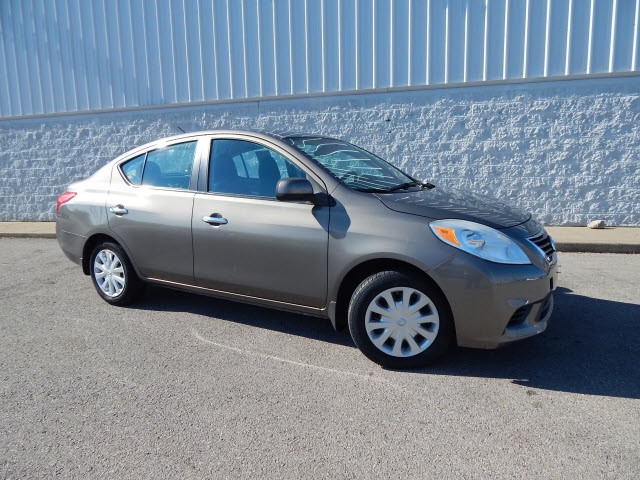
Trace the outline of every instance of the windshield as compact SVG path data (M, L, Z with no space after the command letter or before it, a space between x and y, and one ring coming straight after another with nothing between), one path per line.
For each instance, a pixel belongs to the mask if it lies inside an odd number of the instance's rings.
M380 158L351 144L338 140L321 137L290 137L286 139L296 148L304 153L310 158L320 164L349 187L356 190L368 192L379 192L383 193L416 186L421 186L421 184Z

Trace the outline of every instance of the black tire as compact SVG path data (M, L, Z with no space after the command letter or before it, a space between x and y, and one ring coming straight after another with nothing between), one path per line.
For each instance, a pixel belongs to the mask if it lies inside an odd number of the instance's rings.
M419 368L430 364L439 358L449 349L455 337L454 326L448 303L438 288L429 280L418 276L397 271L383 271L366 278L354 291L348 308L348 323L350 332L354 342L364 355L374 362L386 368L397 369ZM395 356L390 352L385 352L381 348L392 350L396 343L393 338L389 338L380 348L374 344L367 331L366 324L368 307L378 296L388 290L405 287L419 291L406 302L410 305L411 299L419 297L419 292L428 297L429 304L415 311L431 313L435 310L439 322L428 325L435 331L435 337L430 341L414 331L413 339L422 350L416 354L410 354L410 344L405 340L400 340L401 356ZM372 335L377 335L381 331L386 334L387 330L381 328L372 331ZM409 321L402 318L396 323L403 326ZM369 313L373 322L380 316L374 313ZM401 292L391 292L395 299ZM394 322L392 329L398 328ZM380 334L378 338L382 339L384 335Z
M90 275L94 286L101 298L111 305L124 306L131 304L138 299L143 289L143 284L138 277L126 253L118 244L111 242L102 242L95 247L91 254L90 261ZM102 289L96 276L96 258L102 252L111 252L116 255L123 270L124 286L120 292L113 291L113 295L109 295Z

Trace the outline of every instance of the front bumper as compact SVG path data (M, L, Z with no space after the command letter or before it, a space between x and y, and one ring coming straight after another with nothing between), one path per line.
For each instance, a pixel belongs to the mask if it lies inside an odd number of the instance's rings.
M553 292L557 285L557 262L538 262L528 265L507 265L488 262L468 254L461 252L428 273L438 283L449 302L455 322L457 342L459 346L481 348L495 348L506 343L537 335L545 330L553 309Z

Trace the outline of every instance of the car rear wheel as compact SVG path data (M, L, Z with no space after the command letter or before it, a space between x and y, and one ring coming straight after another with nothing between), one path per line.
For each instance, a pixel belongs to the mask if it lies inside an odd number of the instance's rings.
M95 247L92 253L90 263L90 270L92 281L99 295L107 302L113 305L123 306L131 303L137 299L142 289L141 283L131 263L123 249L117 244L110 242L104 242Z
M384 367L401 369L422 367L431 363L442 355L451 344L454 337L454 327L448 305L440 291L426 279L396 271L384 271L368 277L357 288L352 296L348 312L349 330L355 343L365 356Z

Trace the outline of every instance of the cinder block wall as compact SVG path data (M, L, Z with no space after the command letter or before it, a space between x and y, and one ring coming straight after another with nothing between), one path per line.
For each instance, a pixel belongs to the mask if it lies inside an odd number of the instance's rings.
M0 120L0 221L53 221L55 198L71 182L85 177L116 156L133 147L161 137L195 130L224 128L294 130L335 136L358 144L386 158L415 176L444 185L467 188L496 196L527 209L548 225L583 225L593 218L604 219L611 225L640 225L640 75L619 78L591 79L377 93L256 101L213 105L4 120Z

